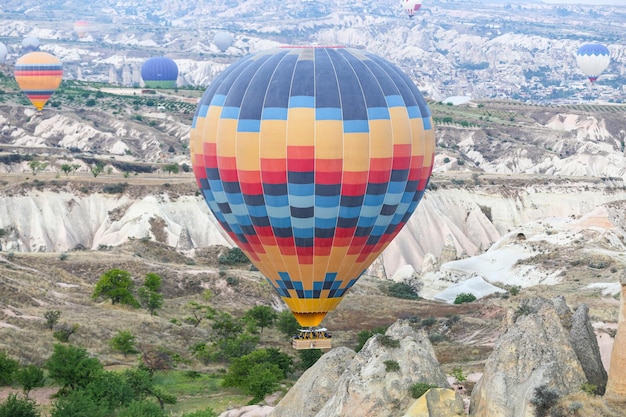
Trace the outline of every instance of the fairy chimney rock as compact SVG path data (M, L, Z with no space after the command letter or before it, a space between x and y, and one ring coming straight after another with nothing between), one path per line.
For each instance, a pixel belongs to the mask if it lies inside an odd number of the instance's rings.
M610 397L622 400L626 400L626 349L622 348L626 345L626 275L623 275L620 280L621 284L621 304L617 332L614 340L610 364L605 397Z

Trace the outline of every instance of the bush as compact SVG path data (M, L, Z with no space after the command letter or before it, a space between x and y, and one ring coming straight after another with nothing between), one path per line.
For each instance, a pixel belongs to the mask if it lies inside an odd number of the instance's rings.
M0 352L0 386L5 386L9 385L13 382L14 374L17 370L19 366L19 362L16 360L11 358L4 352Z
M400 370L400 367L397 361L393 360L386 360L385 362L384 360L385 368L386 372L396 372Z
M207 408L203 410L198 410L194 412L190 413L187 413L183 414L183 417L218 417L218 414L210 408Z
M377 336L377 339L382 346L393 348L399 348L401 343L397 340L392 338L392 337L385 335L379 335L381 336Z
M357 336L358 340L358 344L354 351L359 352L367 341L368 340L375 335L379 334L383 336L387 329L388 328L382 327L378 327L368 330L363 330L359 332Z
M597 387L595 384L585 383L581 385L581 390L586 393L590 395L597 395Z
M0 404L0 417L39 417L40 413L37 409L34 401L27 398L18 398L16 394L9 394L6 400Z
M119 417L164 417L165 413L158 404L147 400L133 401L127 408L123 410L119 413Z
M414 383L410 388L410 393L412 397L412 398L417 399L419 398L426 393L429 389L438 387L437 385L428 383Z
M530 401L535 408L534 413L535 417L544 417L548 416L548 413L553 406L556 405L560 397L559 393L556 389L548 387L546 384L542 384L534 389L534 394Z
M454 304L460 304L472 302L476 300L476 298L473 294L469 293L461 293L456 296L456 297L454 301Z
M415 300L420 298L419 296L412 287L405 283L393 283L389 285L387 292L389 296L398 298Z
M251 263L243 251L239 248L235 247L228 250L228 252L218 258L218 263L225 265L247 264Z

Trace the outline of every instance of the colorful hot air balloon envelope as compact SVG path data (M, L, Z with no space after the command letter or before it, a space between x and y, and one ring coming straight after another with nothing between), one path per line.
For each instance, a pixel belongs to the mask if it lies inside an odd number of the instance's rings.
M141 68L141 75L145 86L149 88L175 88L178 76L178 66L171 58L165 57L152 57L145 61Z
M90 32L90 23L87 21L83 20L79 20L75 22L74 26L74 30L79 38L82 39L86 37Z
M225 32L221 31L223 32L218 32L214 37L214 41L215 45L219 48L221 52L224 52L232 45L233 41L233 36L229 33Z
M38 111L42 110L46 103L61 83L63 74L62 64L60 60L53 55L46 52L37 51L29 53L19 58L15 64L14 71L14 75L18 85Z
M39 39L35 37L31 36L30 36L23 38L22 45L22 51L25 52L31 52L36 51L39 49L40 43Z
M409 16L411 18L413 17L416 12L420 9L422 2L421 0L401 0L401 3L403 8Z
M357 280L405 225L424 193L432 169L435 140L431 113L423 97L414 84L398 67L375 55L361 50L336 47L285 47L259 52L235 62L216 78L201 98L193 121L190 142L191 159L196 180L209 207L223 228L269 281L303 326L316 327L328 312L334 309Z
M589 78L590 82L595 82L600 75L608 66L610 62L610 53L607 47L601 44L594 43L590 44L585 44L579 48L576 54L576 60L579 67L584 74Z

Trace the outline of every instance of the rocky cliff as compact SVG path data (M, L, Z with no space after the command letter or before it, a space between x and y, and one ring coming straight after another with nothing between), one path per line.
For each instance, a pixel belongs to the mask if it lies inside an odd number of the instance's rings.
M421 329L415 330L407 320L400 320L391 326L384 335L377 335L368 340L361 351L357 352L344 369L343 361L349 360L351 355L347 349L336 349L328 353L302 376L271 413L269 417L355 417L395 417L403 414L413 402L410 392L411 385L420 382L429 383L441 387L449 387L447 380L440 368L433 349L425 331Z
M516 321L497 342L492 353L485 364L484 373L472 392L470 415L478 417L531 417L535 415L531 400L535 394L535 389L543 385L563 395L579 391L584 383L588 382L586 372L579 359L578 351L593 352L590 357L591 363L601 363L596 338L592 335L581 335L577 350L571 345L569 328L572 327L572 313L562 297L558 297L552 300L538 298L522 303L515 313ZM576 328L587 328L590 324L583 311L575 315Z

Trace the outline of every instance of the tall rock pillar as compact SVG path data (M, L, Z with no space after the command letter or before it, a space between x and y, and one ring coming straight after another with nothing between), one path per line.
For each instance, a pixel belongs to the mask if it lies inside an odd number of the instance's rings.
M612 397L626 400L626 274L621 277L621 304L619 316L618 327L613 346L612 351L607 384L605 397Z

